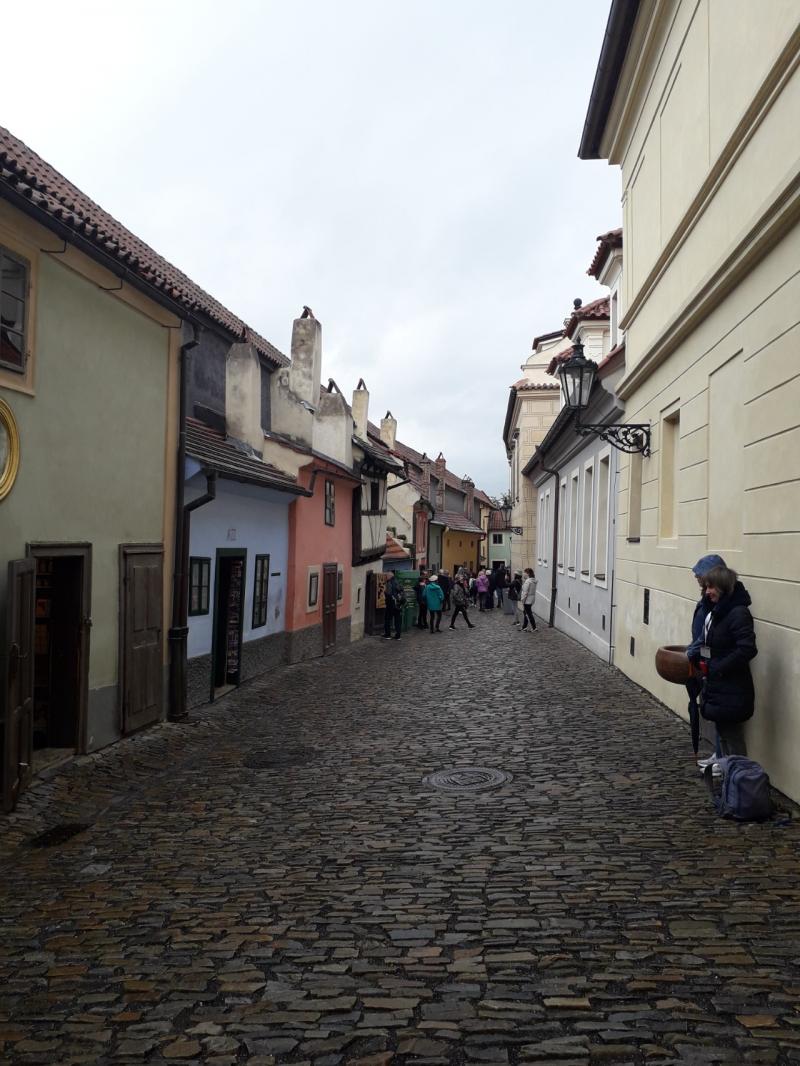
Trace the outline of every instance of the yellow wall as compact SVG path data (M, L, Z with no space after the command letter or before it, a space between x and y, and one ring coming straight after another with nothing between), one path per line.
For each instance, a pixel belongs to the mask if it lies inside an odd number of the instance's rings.
M477 570L479 536L465 533L447 530L443 535L442 554L443 561L442 566L453 576L459 566L463 565L469 569Z
M624 71L604 145L613 161L621 162L625 221L625 284L626 374L618 388L629 422L650 422L653 455L641 463L641 508L629 516L632 460L621 455L617 506L615 664L681 714L686 712L685 691L656 677L652 659L659 644L687 643L697 588L689 569L700 555L718 550L738 572L752 595L759 654L753 665L758 703L747 733L751 754L765 765L777 787L800 800L800 415L800 162L787 145L796 143L800 96L798 8L794 0L686 0L654 4L650 28L653 58L648 69ZM643 589L651 589L649 626L643 623Z

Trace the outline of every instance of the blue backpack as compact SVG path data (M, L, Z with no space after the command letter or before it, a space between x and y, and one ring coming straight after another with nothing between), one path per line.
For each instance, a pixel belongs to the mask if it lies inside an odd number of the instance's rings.
M741 821L760 821L771 817L774 811L768 775L758 763L743 756L731 756L717 760L717 764L722 771L722 782L721 793L717 796L714 790L712 765L707 766L703 773L716 810L720 816Z

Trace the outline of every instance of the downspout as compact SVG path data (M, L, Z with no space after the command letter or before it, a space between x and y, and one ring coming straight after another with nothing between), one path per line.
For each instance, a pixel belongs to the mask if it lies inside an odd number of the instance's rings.
M554 504L553 514L554 518L553 529L552 563L551 568L552 576L549 621L549 627L554 628L557 591L557 561L560 496L559 487L559 472L548 468L543 465L542 468L544 472L554 477L555 481Z
M188 376L189 354L199 343L199 329L194 323L192 339L181 346L179 372L179 424L175 500L176 525L173 558L173 577L171 626L168 632L169 662L169 720L177 720L185 716L185 670L187 633L185 614L182 614L181 605L186 600L183 544L185 520L184 511L184 492L186 449L186 417L188 390Z

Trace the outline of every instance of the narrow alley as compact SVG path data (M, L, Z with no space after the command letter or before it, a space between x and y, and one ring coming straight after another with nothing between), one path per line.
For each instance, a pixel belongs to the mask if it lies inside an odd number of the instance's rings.
M235 692L184 724L164 724L73 763L29 791L0 830L2 881L0 956L0 1061L13 1064L92 1063L362 1063L794 1063L800 1060L800 826L788 816L763 825L737 825L715 818L691 753L688 726L577 644L552 629L520 634L495 610L472 631L410 632L399 643L371 638L336 655L280 670ZM432 788L424 776L452 767L480 767L512 775L497 788L460 794ZM31 839L60 824L86 827L61 843L33 847Z

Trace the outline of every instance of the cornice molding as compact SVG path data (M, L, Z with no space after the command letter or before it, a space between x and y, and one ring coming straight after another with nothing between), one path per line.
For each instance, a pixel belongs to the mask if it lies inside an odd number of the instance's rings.
M751 140L800 64L800 26L799 24L756 93L750 105L735 128L694 198L691 202L635 296L620 322L620 329L627 331L672 263Z
M666 324L659 335L631 370L616 387L616 394L626 400L672 353L779 242L800 219L800 163L798 163L751 223L740 235L733 248L709 273L703 281Z

